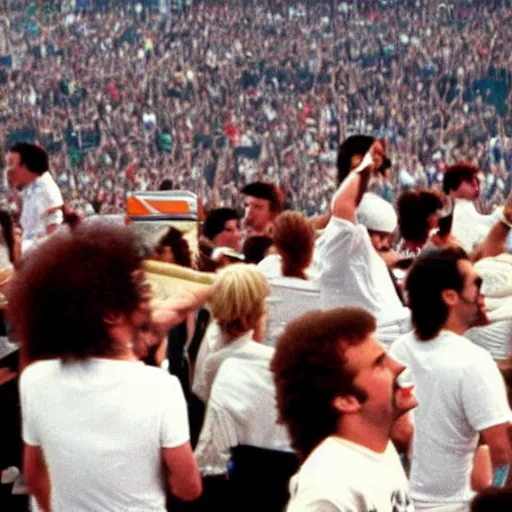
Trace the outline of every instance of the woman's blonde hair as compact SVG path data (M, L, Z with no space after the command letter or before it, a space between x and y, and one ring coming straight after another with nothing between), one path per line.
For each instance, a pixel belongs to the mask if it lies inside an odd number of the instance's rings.
M212 315L219 325L222 331L232 338L237 337L252 329L256 328L266 309L265 299L270 293L270 288L266 278L254 265L234 264L223 268L217 274L217 278L213 288L212 298L210 300L210 306Z

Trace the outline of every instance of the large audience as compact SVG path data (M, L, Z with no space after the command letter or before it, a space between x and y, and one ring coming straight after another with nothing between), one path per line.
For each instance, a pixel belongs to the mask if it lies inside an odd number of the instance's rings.
M38 141L51 152L51 167L66 198L110 213L123 211L126 191L156 189L163 178L171 178L175 188L199 191L206 205L240 207L236 190L254 180L274 181L284 189L288 204L309 214L325 210L333 183L331 170L338 142L353 133L373 133L387 140L398 176L383 185L391 199L399 188L435 184L445 166L463 158L476 161L486 173L484 200L486 209L502 200L510 186L512 117L507 105L510 84L509 23L511 14L506 2L454 2L448 10L437 2L408 3L371 2L355 3L295 5L235 2L223 4L195 1L189 9L169 16L148 10L137 11L129 1L122 10L93 10L32 16L20 12L3 23L6 61L0 73L3 148L19 140Z
M510 2L369 0L358 2L111 2L17 2L1 25L0 96L2 146L5 164L0 231L0 403L9 431L6 450L0 450L1 490L12 484L30 497L32 510L47 512L260 510L298 512L473 512L510 509L512 476L512 151L510 98ZM127 213L129 227L104 215Z

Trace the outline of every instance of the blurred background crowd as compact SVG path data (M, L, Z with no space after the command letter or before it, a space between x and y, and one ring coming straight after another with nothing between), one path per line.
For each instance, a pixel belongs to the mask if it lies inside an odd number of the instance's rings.
M486 174L481 198L483 211L503 202L511 185L512 155L512 118L508 105L511 81L510 1L457 0L453 2L389 0L293 2L227 2L176 0L133 2L82 0L29 2L4 0L0 5L3 16L0 25L0 150L20 141L39 143L51 153L51 169L66 199L90 212L115 213L123 211L126 191L157 189L164 178L171 179L174 188L199 192L206 207L241 206L238 192L245 183L260 180L275 182L285 191L287 205L310 215L324 211L334 185L333 166L339 141L354 133L367 133L385 139L395 172L384 177L380 194L392 201L400 188L438 185L446 166L462 159L474 161ZM16 194L8 191L4 178L2 192L12 211L20 208Z

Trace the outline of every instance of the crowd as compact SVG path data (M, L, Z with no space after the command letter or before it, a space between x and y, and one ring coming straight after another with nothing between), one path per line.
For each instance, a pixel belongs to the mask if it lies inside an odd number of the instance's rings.
M20 468L35 511L287 510L291 512L471 512L510 509L512 449L512 145L507 97L510 85L506 2L404 2L376 1L297 5L186 3L186 9L162 15L149 9L97 10L93 1L84 12L25 13L10 21L2 88L5 189L10 211L0 210L0 334L0 408L8 410L2 392L12 382L7 426L24 441L0 452L1 485L18 481ZM165 189L164 199L176 222L151 245L134 230L86 214L124 212L126 192ZM197 200L198 252L179 227L185 189L188 203ZM150 275L155 268L172 279L166 300L157 300Z
M164 178L171 179L175 188L198 191L207 206L241 206L236 190L256 179L275 182L285 191L287 204L308 214L324 211L334 186L332 171L338 142L353 133L368 133L386 139L397 177L386 181L386 194L390 200L399 188L436 184L444 168L462 158L476 161L485 172L484 208L501 202L510 187L512 117L507 105L510 89L509 23L511 14L506 1L468 3L462 0L444 5L437 2L380 2L287 4L195 2L183 11L164 14L126 4L126 8L82 10L79 1L72 10L45 15L21 11L2 21L4 48L0 74L2 131L2 149L17 141L38 142L50 151L52 170L66 198L103 212L122 212L126 191L155 189Z
M422 187L400 192L397 213L392 204L373 191L389 168L385 142L365 135L354 135L341 142L337 159L337 190L332 194L328 214L311 218L286 208L284 192L272 182L249 182L240 192L246 208L242 219L232 208L210 209L205 219L199 255L193 255L184 234L173 226L153 247L143 247L134 230L99 220L91 224L66 205L49 171L49 156L39 146L18 142L7 153L9 185L22 190L21 249L15 249L14 231L3 226L3 261L10 269L3 285L9 339L19 344L19 363L0 372L3 385L19 377L24 461L10 452L12 467L1 472L4 484L22 466L27 488L40 510L215 510L265 510L312 511L479 511L511 501L509 491L491 492L507 485L512 455L511 367L512 323L511 299L512 191L504 204L487 216L475 208L481 193L478 167L465 161L446 168L440 193ZM164 301L156 301L146 277L153 259L163 263L215 272L170 285L174 292Z

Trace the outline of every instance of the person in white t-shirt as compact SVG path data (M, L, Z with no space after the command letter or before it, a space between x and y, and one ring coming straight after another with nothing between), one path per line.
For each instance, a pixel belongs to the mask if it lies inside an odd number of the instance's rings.
M469 504L475 493L471 487L471 475L475 453L480 437L489 448L493 466L497 468L510 462L512 458L509 430L511 416L503 380L495 363L488 352L467 340L464 335L469 328L486 322L485 306L481 290L482 281L463 250L458 247L450 247L443 249L432 249L418 256L405 283L415 331L397 340L391 347L392 356L407 366L410 372L407 380L414 385L420 406L414 412L414 427L410 484L416 510L451 512L469 510Z
M310 266L312 262L315 243L315 234L311 225L305 217L298 212L287 211L280 214L273 223L272 237L274 253L267 256L258 265L258 269L268 278L271 290L271 294L267 300L269 314L266 344L273 346L287 323L307 311L321 307L321 298L320 291L316 283L310 278Z
M53 233L63 221L63 214L61 210L63 203L62 195L49 170L48 156L45 150L33 144L23 143L17 143L10 148L6 158L9 185L23 190L23 204L21 217L22 237L22 253L31 247L39 240Z
M357 222L357 209L367 189L368 184L381 156L381 145L375 143L357 168L353 169L344 180L332 199L332 216L323 233L317 241L314 257L319 286L323 297L324 307L345 306L355 306L364 308L377 318L377 337L382 342L388 344L410 329L410 313L400 300L385 262L373 247L367 228Z
M79 226L71 233L56 233L26 257L13 282L10 297L12 332L15 339L21 342L23 363L28 363L20 377L24 449L24 471L27 487L44 512L101 512L109 510L165 512L167 489L182 500L194 500L201 494L201 478L190 446L186 403L178 379L159 369L146 366L138 359L140 346L151 332L158 337L183 320L189 310L197 307L197 297L180 296L172 307L161 307L153 317L138 244L133 234L125 228L97 224Z
M491 229L501 218L502 209L498 208L493 214L485 215L478 212L474 204L480 195L480 183L478 175L480 170L472 164L461 162L446 169L443 179L443 189L445 194L450 196L455 201L451 233L464 250L470 254L482 244Z
M310 311L289 324L278 341L271 366L274 377L279 418L287 427L293 447L302 461L302 466L290 482L290 499L287 512L346 512L367 512L375 510L382 512L413 512L412 501L409 497L407 480L398 455L390 438L392 427L399 417L417 405L412 389L399 387L398 380L405 367L393 360L375 338L376 321L371 315L360 308L339 308L326 311Z

